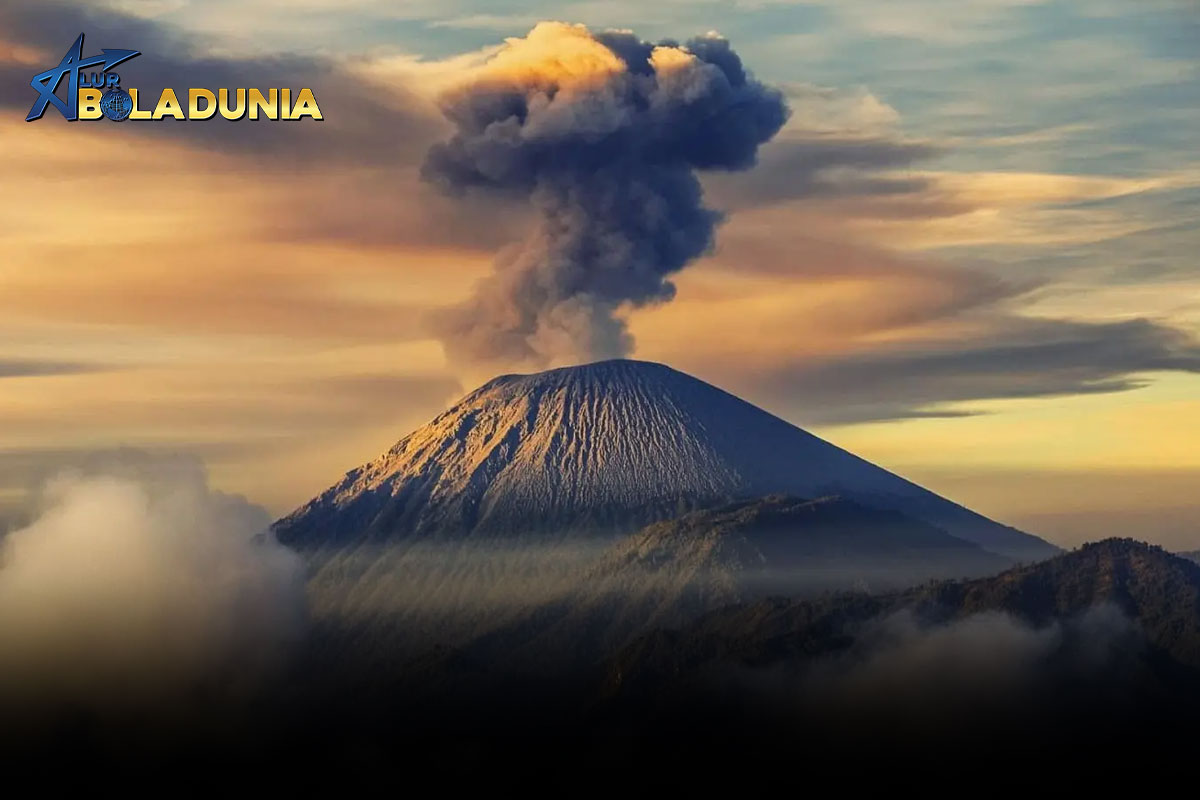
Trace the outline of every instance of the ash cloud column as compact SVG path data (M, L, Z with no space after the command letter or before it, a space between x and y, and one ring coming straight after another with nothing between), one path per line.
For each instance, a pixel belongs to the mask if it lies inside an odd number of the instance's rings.
M686 41L650 44L624 32L594 34L582 26L542 22L523 39L510 39L504 49L442 98L442 110L456 132L428 152L423 177L453 192L477 190L506 194L533 207L537 220L524 240L503 250L466 304L436 313L430 323L454 365L536 367L627 355L634 345L618 310L669 301L676 290L669 277L712 248L720 213L704 205L697 169L741 170L753 166L758 148L781 128L789 114L780 92L752 79L727 41L714 34Z

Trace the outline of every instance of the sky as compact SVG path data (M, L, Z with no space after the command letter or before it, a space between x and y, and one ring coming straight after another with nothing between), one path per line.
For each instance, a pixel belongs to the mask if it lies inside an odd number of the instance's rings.
M19 518L40 478L86 453L123 446L200 456L219 487L285 513L430 418L505 365L462 362L430 320L477 297L479 282L536 221L528 196L446 191L421 173L431 147L454 136L446 98L542 20L555 20L679 42L714 33L728 40L757 81L782 93L791 117L758 151L754 168L700 170L705 204L724 213L710 250L669 277L675 293L616 309L632 357L663 362L727 389L856 453L983 513L1063 545L1122 534L1178 548L1200 548L1200 155L1200 6L1192 0L968 0L497 2L345 0L104 0L87 3L0 1L0 238L0 518ZM320 122L67 123L54 114L28 124L31 76L56 64L81 30L89 51L109 46L144 53L117 70L129 86L312 87L326 119Z

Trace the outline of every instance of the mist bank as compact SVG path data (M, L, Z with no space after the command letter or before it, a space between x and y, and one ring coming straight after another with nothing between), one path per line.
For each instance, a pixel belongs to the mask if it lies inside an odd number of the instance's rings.
M905 562L839 551L817 536L793 562L756 558L774 542L739 526L682 537L686 547L660 547L696 525L663 528L645 538L370 543L297 555L271 540L261 509L211 489L196 462L111 454L56 477L44 487L33 523L5 537L0 578L0 694L4 751L34 765L69 757L77 764L177 767L318 764L347 769L460 765L482 771L524 761L532 750L557 764L636 766L647 754L688 761L716 751L737 760L801 752L830 766L862 759L1029 756L1027 751L1124 754L1189 747L1200 698L1200 566L1140 543L1117 539L987 577L930 580L896 589Z
M50 479L38 490L32 522L3 536L0 552L0 745L56 742L70 731L188 730L199 720L250 702L283 670L306 634L307 618L303 561L269 536L267 512L243 499L211 489L201 464L191 458L154 456L134 450L93 455ZM91 738L97 750L124 747L121 736Z
M643 615L636 629L615 630L611 606L589 615L585 601L527 609L508 622L451 647L438 640L418 654L409 638L390 650L386 633L360 618L356 637L316 624L313 661L304 698L318 705L336 733L311 745L358 748L386 741L401 749L445 757L473 744L495 759L523 759L529 750L573 764L586 757L608 764L638 764L654 753L650 768L712 756L727 764L766 757L814 759L823 766L964 759L1068 760L1078 756L1163 757L1194 745L1193 719L1200 706L1200 628L1195 612L1200 569L1162 551L1132 542L1115 540L1001 574L967 581L935 581L895 593L824 592L810 598L768 598L728 604L670 626Z
M925 548L863 546L870 533L829 538L827 531L794 527L734 538L705 529L706 536L661 540L676 529L665 523L636 536L527 537L439 542L422 541L375 543L305 552L309 567L308 596L313 623L330 637L350 636L388 643L389 651L412 657L446 648L474 647L482 660L504 664L523 659L544 673L595 662L638 637L661 627L678 627L711 610L773 596L808 598L839 592L867 594L898 590L930 579L996 573L1010 562L964 545L943 549L941 538ZM490 642L495 652L482 650Z

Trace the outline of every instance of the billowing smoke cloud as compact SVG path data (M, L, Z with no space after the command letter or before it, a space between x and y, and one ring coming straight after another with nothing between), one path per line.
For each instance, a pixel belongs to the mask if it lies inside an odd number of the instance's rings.
M306 613L300 559L264 534L270 517L243 499L210 490L203 468L193 460L122 452L59 475L44 488L36 521L4 538L0 560L0 706L21 706L41 720L60 711L85 711L103 716L135 714L194 700L228 699L264 675L301 631Z
M510 193L531 203L538 220L525 240L498 255L493 273L481 282L468 303L435 316L433 326L453 362L475 364L526 364L532 366L625 355L633 346L618 309L671 300L676 289L668 277L711 248L720 213L705 207L696 169L741 170L754 165L757 149L780 129L789 114L781 93L752 79L727 41L712 33L685 43L649 44L624 31L593 34L582 26L544 22L522 39L514 39L462 85L442 97L442 111L456 129L452 138L431 148L422 172L426 178L454 192L477 188Z

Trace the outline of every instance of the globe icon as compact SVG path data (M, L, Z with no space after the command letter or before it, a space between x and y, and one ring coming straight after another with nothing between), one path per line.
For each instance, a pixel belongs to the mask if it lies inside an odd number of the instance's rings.
M115 88L105 92L100 101L100 109L107 118L114 121L123 121L129 117L133 109L133 102L129 93L119 88Z

